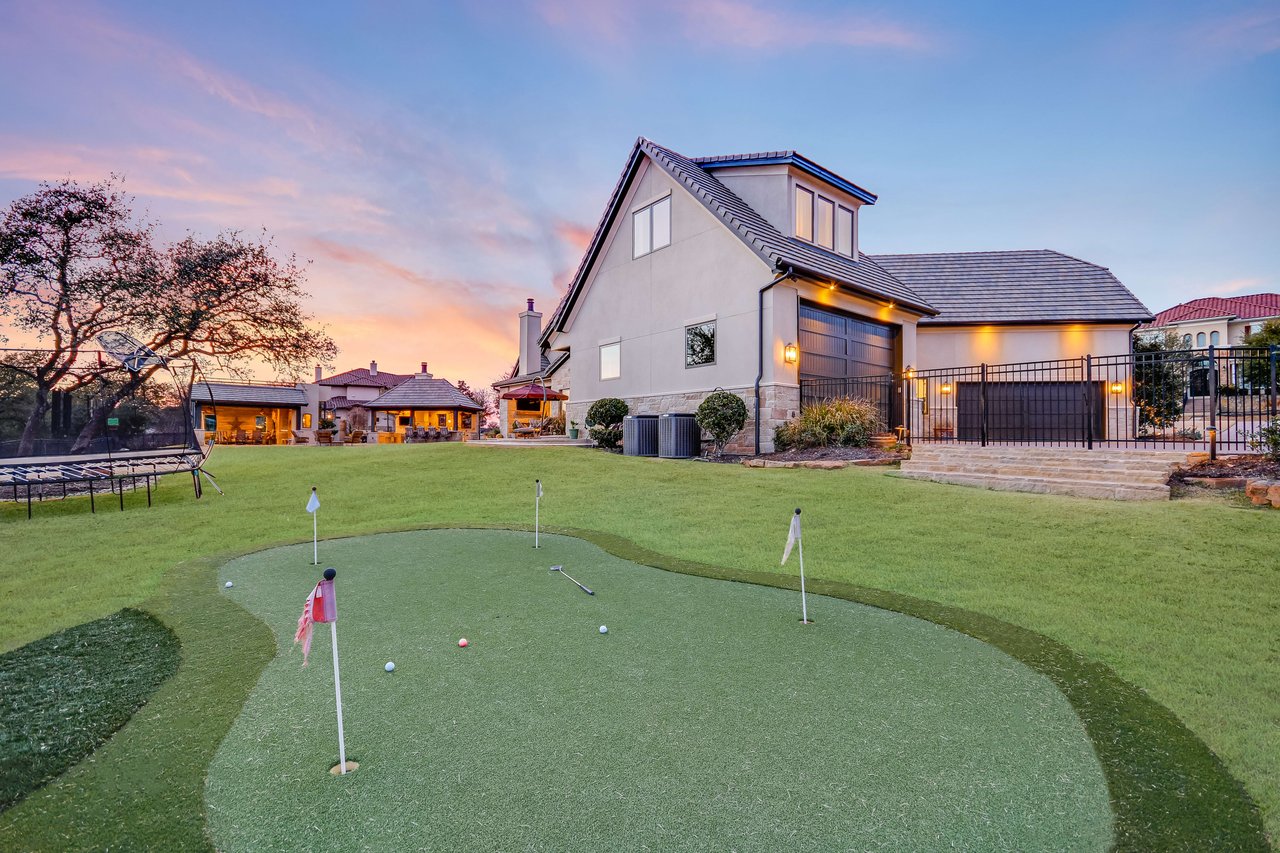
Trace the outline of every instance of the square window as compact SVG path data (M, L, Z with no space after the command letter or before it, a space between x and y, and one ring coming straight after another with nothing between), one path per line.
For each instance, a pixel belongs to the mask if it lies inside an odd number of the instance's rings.
M671 200L669 196L651 206L652 216L652 246L655 250L671 245Z
M847 208L841 206L837 209L836 218L836 252L849 257L853 257L853 212Z
M686 367L702 366L715 363L715 341L716 325L714 321L685 327L685 361Z
M834 245L833 230L835 205L831 200L819 197L817 201L817 236L816 243L828 249L832 249Z
M620 378L620 342L600 346L600 380L608 380Z
M205 414L203 418L204 422L204 430L212 432L216 431L217 427L216 420L216 414Z
M797 185L795 193L795 233L797 237L812 242L813 238L813 205L814 193Z

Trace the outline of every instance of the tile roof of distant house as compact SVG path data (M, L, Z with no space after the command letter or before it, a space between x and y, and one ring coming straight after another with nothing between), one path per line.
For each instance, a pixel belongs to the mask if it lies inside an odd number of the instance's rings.
M395 374L379 371L376 376L372 376L367 368L358 368L319 380L317 384L327 386L351 386L385 388L392 388L408 379L410 375Z
M775 164L783 164L793 166L838 188L869 204L874 204L877 199L876 195L831 171L793 150L688 158L691 162L701 166L705 171L740 166L753 166Z
M321 407L332 410L345 409L349 408L353 405L357 405L360 403L354 403L345 396L333 396L329 400L321 402Z
M191 399L196 402L233 405L237 404L294 407L307 405L306 393L292 385L247 384L212 382L198 382L192 386Z
M872 255L873 260L929 300L940 312L937 316L920 319L920 325L967 324L1098 322L1134 323L1151 320L1151 312L1106 268L1050 250Z
M785 236L715 177L711 172L733 163L764 162L765 155L734 155L724 158L700 158L708 167L642 137L635 144L565 297L550 318L540 340L546 345L551 334L560 330L581 291L586 275L602 248L608 225L612 222L643 155L647 155L718 218L772 269L783 271L790 268L799 273L839 283L860 292L924 314L936 313L929 302L861 253L857 261L823 249L795 238ZM792 152L775 152L790 159L800 157ZM823 170L832 179L845 180Z
M1181 322L1206 319L1225 318L1245 320L1280 317L1280 293L1261 293L1232 297L1208 297L1191 300L1157 313L1150 326L1155 327Z
M399 385L387 391L374 400L361 404L367 409L461 409L473 411L481 411L482 407L460 391L449 381L441 378L430 378L415 374Z

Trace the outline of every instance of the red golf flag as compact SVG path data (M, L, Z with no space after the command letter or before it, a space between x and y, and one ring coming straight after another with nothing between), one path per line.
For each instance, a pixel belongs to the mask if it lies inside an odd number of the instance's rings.
M304 659L303 663L305 667L308 658L311 644L313 623L336 622L336 599L334 594L333 581L327 579L320 581L308 596L295 634L295 644L302 642Z

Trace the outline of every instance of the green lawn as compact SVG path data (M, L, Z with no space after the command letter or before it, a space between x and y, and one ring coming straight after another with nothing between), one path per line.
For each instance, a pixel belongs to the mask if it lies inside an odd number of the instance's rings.
M192 559L304 539L311 531L303 507L310 484L320 486L324 535L345 535L435 523L526 524L532 511L532 478L541 476L548 490L542 506L548 523L614 534L671 557L749 571L774 572L790 509L804 506L809 575L895 592L987 614L1047 635L1090 659L1107 665L1178 715L1221 756L1261 806L1272 839L1280 832L1280 621L1280 567L1275 555L1280 514L1198 502L1123 504L987 492L893 479L876 470L809 472L625 459L592 452L439 446L219 449L210 465L229 494L195 502L179 479L165 485L153 510L131 495L128 510L89 515L77 503L37 505L34 523L12 506L1 511L12 567L0 581L8 607L0 639L6 649L156 596L167 570Z
M914 849L1105 850L1111 842L1111 814L1104 775L1079 719L1051 681L983 642L903 615L835 599L813 597L817 626L801 626L795 592L675 574L621 560L580 539L547 535L536 552L526 532L438 530L345 539L326 544L326 564L338 566L339 633L348 753L361 764L356 776L337 782L326 772L337 760L328 626L320 626L307 668L292 641L300 600L318 575L306 545L264 551L227 563L219 578L236 582L227 594L274 628L279 649L210 766L207 799L214 845L221 850L281 849L308 835L318 813L325 812L325 847L386 849L484 847L499 849ZM597 591L591 598L546 568L558 563Z

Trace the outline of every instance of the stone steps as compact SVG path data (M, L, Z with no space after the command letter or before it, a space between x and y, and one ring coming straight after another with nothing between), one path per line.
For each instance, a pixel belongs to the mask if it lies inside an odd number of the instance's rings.
M1089 498L1119 500L1168 500L1170 492L1167 481L1175 466L1186 462L1186 454L1177 452L1111 449L1099 450L1047 446L966 446L925 444L914 447L911 459L903 462L897 475L905 478L980 487L996 490L1068 495Z

